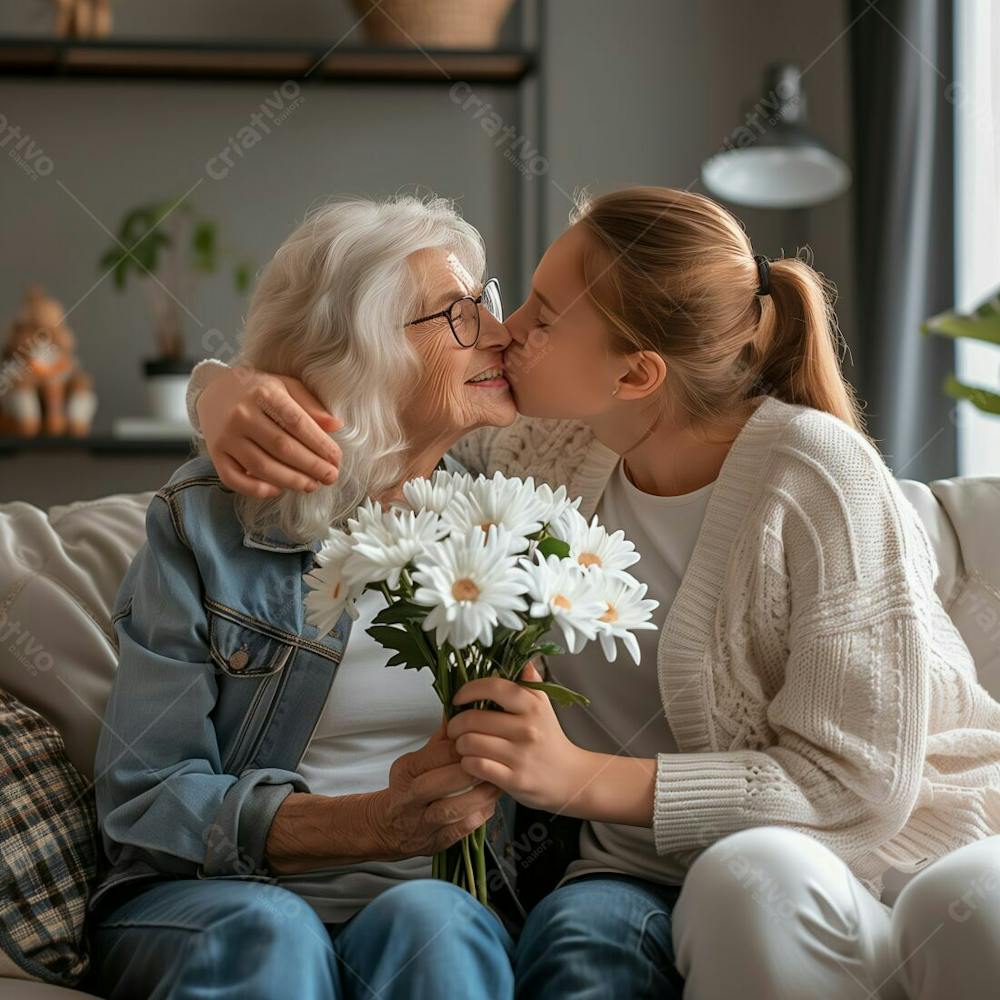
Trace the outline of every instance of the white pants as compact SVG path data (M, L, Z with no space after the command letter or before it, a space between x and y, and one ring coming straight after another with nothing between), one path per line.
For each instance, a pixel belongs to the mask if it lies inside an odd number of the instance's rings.
M910 879L891 907L874 899L836 855L809 836L777 827L754 828L725 837L702 853L691 867L672 916L677 969L685 978L684 1000L803 1000L811 997L838 1000L995 1000L1000 994L1000 835L974 842L932 863Z

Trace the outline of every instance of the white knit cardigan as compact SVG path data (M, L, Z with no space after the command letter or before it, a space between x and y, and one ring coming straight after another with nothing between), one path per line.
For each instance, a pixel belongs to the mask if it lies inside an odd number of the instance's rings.
M937 561L923 525L874 447L861 435L830 414L766 397L732 444L711 493L701 531L659 639L657 668L662 705L680 752L657 754L653 831L657 853L693 856L728 833L773 824L805 832L834 850L877 898L888 867L911 872L968 842L1000 832L1000 705L978 684L972 657L934 591ZM508 428L483 428L464 437L451 452L470 471L534 477L582 497L581 513L590 518L618 459L583 423L520 417ZM211 372L195 370L188 403Z
M864 437L830 414L766 397L730 448L711 493L701 531L659 639L657 668L662 705L680 752L658 754L653 823L656 851L692 856L729 833L755 826L778 825L807 833L837 853L877 898L888 867L913 872L962 844L1000 832L1000 706L977 681L973 659L934 590L937 562L925 529L875 448ZM581 513L590 518L618 459L583 423L521 418L508 428L487 428L467 436L451 451L471 472L500 472L568 486L570 496L582 496Z

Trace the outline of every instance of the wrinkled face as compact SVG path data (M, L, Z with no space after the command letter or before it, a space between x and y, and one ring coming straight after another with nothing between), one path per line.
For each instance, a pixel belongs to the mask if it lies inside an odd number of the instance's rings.
M584 419L606 412L616 400L610 395L622 368L622 359L609 353L607 323L587 293L583 264L587 235L580 225L572 226L548 248L534 273L531 292L525 303L505 322L512 339L504 357L518 411L527 416Z
M517 414L509 384L504 374L503 351L511 340L505 328L480 302L480 334L475 347L463 348L453 334L446 317L442 316L405 328L406 335L423 362L423 371L403 415L404 426L416 440L454 439L480 426L505 426L513 422ZM411 255L410 261L424 294L420 309L413 319L447 309L455 300L466 295L478 296L483 284L470 274L454 254L442 249L427 249ZM463 330L460 319L455 320L462 341L471 342L475 329Z

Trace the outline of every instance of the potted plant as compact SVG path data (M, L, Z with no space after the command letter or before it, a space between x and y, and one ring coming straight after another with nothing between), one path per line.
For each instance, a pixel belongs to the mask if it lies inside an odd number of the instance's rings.
M120 291L125 289L130 273L134 275L149 297L158 352L143 363L150 416L171 423L186 423L184 396L189 376L195 362L186 356L182 311L191 299L194 286L199 276L217 272L224 252L219 245L217 225L211 218L200 216L190 204L164 201L133 208L124 215L114 244L101 256L99 264L102 273L111 270L115 287ZM236 290L243 292L250 286L252 268L249 261L241 260L235 264L233 273Z
M1000 290L975 308L971 314L962 314L956 311L948 311L932 317L920 326L923 333L950 337L954 339L967 338L1000 345ZM1000 392L982 387L969 385L959 380L954 373L949 373L943 384L944 391L951 397L958 400L968 400L984 412L1000 415Z

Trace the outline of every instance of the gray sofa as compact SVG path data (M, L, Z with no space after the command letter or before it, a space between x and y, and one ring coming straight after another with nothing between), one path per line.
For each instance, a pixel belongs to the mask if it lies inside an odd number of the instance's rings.
M72 764L90 780L101 719L117 662L109 610L123 574L143 539L145 510L152 493L120 494L45 510L20 502L0 504L0 622L17 622L18 634L33 637L31 644L0 638L0 685L51 721L62 735ZM936 589L975 658L983 685L998 699L1000 693L1000 478L958 478L926 484L901 480L904 493L920 515L936 548L940 572ZM0 995L6 1000L46 1000L85 994L25 980L19 968L0 954Z

